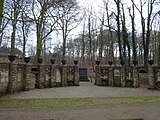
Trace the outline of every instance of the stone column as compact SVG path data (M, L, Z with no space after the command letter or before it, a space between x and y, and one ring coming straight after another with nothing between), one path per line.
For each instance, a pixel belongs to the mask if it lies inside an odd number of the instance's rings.
M114 79L114 71L113 67L109 67L109 86L113 86L114 84L113 85Z
M155 86L159 91L160 89L160 87L156 85L157 84L160 82L160 67L156 67L155 70L156 68L156 74L157 72L155 79L156 77L155 81Z
M62 67L62 72L61 77L62 75L61 80L61 82L63 87L67 87L68 86L67 81L67 67L68 66L64 65Z
M43 86L46 88L50 87L49 86L50 72L50 66L46 65L43 65Z
M154 89L155 87L155 78L154 73L155 75L154 71L154 67L152 66L148 66L148 88L150 89Z
M121 66L120 69L120 73L121 83L121 87L125 87L126 81L125 76L126 78L125 73L125 66Z
M36 83L36 87L41 89L44 88L43 84L42 84L44 80L44 78L43 73L44 75L43 70L43 66L42 65L38 65L38 68L39 72L37 76Z
M74 76L74 80L75 78L74 83L76 86L79 86L79 69L78 65L75 65L74 68L75 69Z
M12 63L9 63L9 78L8 89L8 93L11 94L15 93L16 91L16 85L18 77L17 74L18 76L17 70L18 72L17 67L17 65Z
M56 66L55 65L51 65L50 70L50 77L49 86L52 87L56 87Z
M95 69L96 73L95 85L102 85L101 78L101 66L99 65L97 65Z
M133 68L133 85L135 88L139 87L139 83L138 81L139 79L138 74L138 70L135 65Z
M23 90L26 91L30 90L31 80L30 76L31 78L30 73L31 75L31 66L26 64L24 64L23 70L24 68L23 73L24 71L23 76Z

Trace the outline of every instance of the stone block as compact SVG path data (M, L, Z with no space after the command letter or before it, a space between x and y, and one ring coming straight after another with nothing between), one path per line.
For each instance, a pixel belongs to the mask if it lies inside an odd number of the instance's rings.
M121 68L119 67L114 67L114 86L119 87L121 86Z
M98 86L102 85L101 78L101 68L98 64L95 69L96 72L95 85L99 85Z
M155 68L151 66L148 66L148 88L151 89L155 89L155 72L154 74Z
M65 65L63 65L62 68L61 80L62 84L63 87L67 87L68 86L67 81L67 66Z
M138 70L134 65L133 70L133 83L135 88L139 87L139 75Z
M41 64L37 65L38 71L39 71L37 75L36 84L36 88L37 88L41 89L45 87L43 86L44 80L44 70L43 65L39 65Z
M114 71L113 67L109 67L109 86L113 86L114 80Z
M11 63L9 65L9 78L8 89L8 93L11 94L15 93L16 91L17 86L18 72L17 74L18 70L17 67L19 67L15 64Z
M74 84L77 86L79 86L79 66L75 65L77 66L74 66L74 71L75 69L74 76Z

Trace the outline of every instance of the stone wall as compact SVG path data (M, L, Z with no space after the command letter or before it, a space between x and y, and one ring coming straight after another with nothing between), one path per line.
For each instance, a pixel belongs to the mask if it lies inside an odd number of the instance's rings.
M62 65L41 65L23 64L5 63L0 63L0 96L7 93L11 94L22 91L26 91L37 88L43 89L42 88L56 87L61 86L66 87L70 85L79 85L79 69L77 65L72 66Z
M139 76L138 69L136 66L131 67L121 66L105 66L97 65L96 67L96 71L95 84L101 86L107 86L124 87L139 87L138 76Z
M7 91L9 79L9 64L1 64L0 62L0 95L5 94Z

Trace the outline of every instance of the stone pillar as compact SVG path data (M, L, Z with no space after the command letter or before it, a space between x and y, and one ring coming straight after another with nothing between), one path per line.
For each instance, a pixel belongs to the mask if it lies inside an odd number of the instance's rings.
M155 80L154 71L154 67L150 66L148 66L148 88L150 89L154 89L155 87Z
M17 65L12 63L9 63L9 78L8 89L8 93L11 94L15 93L16 91L16 85L18 77L17 74L18 76L17 70L18 72L17 67Z
M78 65L75 65L74 68L75 69L74 76L74 80L75 78L74 83L76 86L79 86L79 69Z
M41 89L44 88L43 84L44 78L43 73L44 75L43 70L43 66L42 65L38 65L38 68L39 72L37 76L36 83L36 87Z
M114 83L114 71L113 67L109 67L109 86L113 86L114 85L113 81Z
M67 67L68 66L64 65L62 67L62 72L61 77L62 75L61 80L61 82L63 87L67 87L68 86L67 81Z
M139 83L138 81L139 79L138 74L138 70L135 65L133 68L133 85L135 88L139 87Z
M101 78L101 66L99 65L97 65L95 69L96 73L95 85L102 85Z
M121 87L125 87L126 81L125 76L126 78L125 73L125 66L121 66L120 71L121 84Z
M43 79L44 77L43 81L43 85L46 89L47 88L49 87L50 75L50 66L47 65L43 65Z
M23 69L24 67L23 74L23 90L26 91L30 90L31 80L30 76L31 78L30 73L31 75L31 66L26 64L24 64L24 65Z
M49 86L52 87L56 87L56 66L54 65L53 64L50 68L50 77Z
M156 74L157 72L155 79L156 77L155 82L155 87L159 90L160 90L160 86L156 84L159 84L160 80L160 67L156 67Z

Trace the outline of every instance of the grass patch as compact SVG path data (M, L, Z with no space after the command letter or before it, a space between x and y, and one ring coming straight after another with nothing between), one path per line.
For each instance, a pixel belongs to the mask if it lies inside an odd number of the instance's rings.
M160 102L160 96L144 96L142 97L120 97L102 98L60 98L54 99L56 98L36 99L1 99L0 102L0 106L13 107L32 107L36 106L41 107L45 106L46 107L62 107L79 106L96 105L107 105L122 104L126 104L143 103Z

